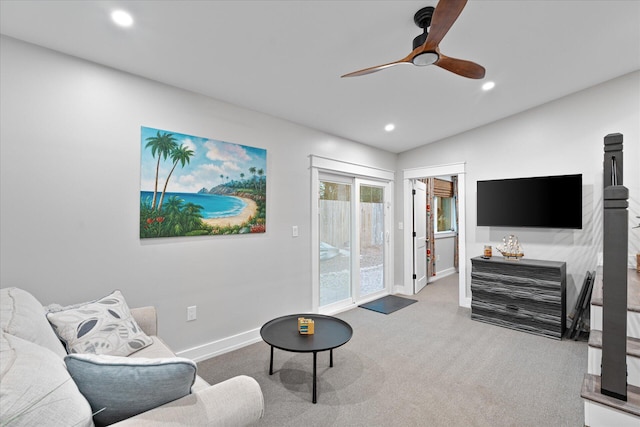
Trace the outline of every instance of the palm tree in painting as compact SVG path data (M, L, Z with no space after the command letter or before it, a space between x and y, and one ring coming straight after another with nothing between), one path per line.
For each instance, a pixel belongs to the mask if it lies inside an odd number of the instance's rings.
M171 176L175 169L178 163L181 163L181 167L183 167L190 162L190 158L194 155L194 151L190 149L184 144L179 147L174 147L170 154L171 158L173 162L173 166L165 182L161 198L158 207L158 211L161 211L163 202L166 192L167 186Z
M169 197L165 206L165 212L167 216L175 215L174 216L179 214L184 204L185 203L183 199L179 197L174 195Z
M259 177L259 188L261 192L262 190L262 176L264 175L264 171L263 169L259 169L258 168L257 173Z
M184 200L176 195L170 196L164 205L164 209L163 214L168 220L168 226L172 228L175 235L183 235L183 230L179 222L181 215L181 209L184 204Z
M256 167L251 167L250 166L249 171L253 176L254 184L255 187L255 179L256 171Z
M183 219L184 223L183 226L188 230L196 229L199 225L201 221L202 217L201 211L203 208L202 206L189 202L184 205L183 212Z
M173 134L167 133L161 134L159 130L156 136L146 138L147 142L145 148L151 148L152 157L158 156L156 168L155 179L154 193L151 207L152 211L156 206L159 172L159 167L161 158L162 156L166 160L168 155L172 152L173 149L177 147L177 141L173 136Z

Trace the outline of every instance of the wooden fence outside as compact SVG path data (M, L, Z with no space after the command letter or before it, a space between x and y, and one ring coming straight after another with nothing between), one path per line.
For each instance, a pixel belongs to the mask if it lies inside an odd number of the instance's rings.
M350 201L320 200L319 208L320 222L320 241L341 249L349 249L348 246L350 238ZM361 229L360 233L362 246L377 246L383 244L384 240L384 203L372 203L360 202L360 213Z

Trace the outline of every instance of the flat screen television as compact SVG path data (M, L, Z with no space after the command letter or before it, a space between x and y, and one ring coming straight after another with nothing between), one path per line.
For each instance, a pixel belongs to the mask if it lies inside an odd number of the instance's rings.
M508 179L477 181L477 226L517 227L582 229L582 174Z

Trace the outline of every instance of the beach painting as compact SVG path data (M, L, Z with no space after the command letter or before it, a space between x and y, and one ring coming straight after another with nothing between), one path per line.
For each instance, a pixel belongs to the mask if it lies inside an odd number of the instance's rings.
M252 233L266 233L266 150L217 140L147 127L141 127L140 238L156 238L190 236L247 234Z

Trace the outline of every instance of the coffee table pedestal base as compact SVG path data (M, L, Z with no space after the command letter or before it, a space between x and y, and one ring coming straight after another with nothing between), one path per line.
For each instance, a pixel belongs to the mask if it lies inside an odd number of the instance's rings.
M317 351L313 351L313 394L312 401L315 405L317 402ZM270 364L269 375L273 375L273 361L274 347L270 345ZM333 367L333 349L330 349L330 367Z

